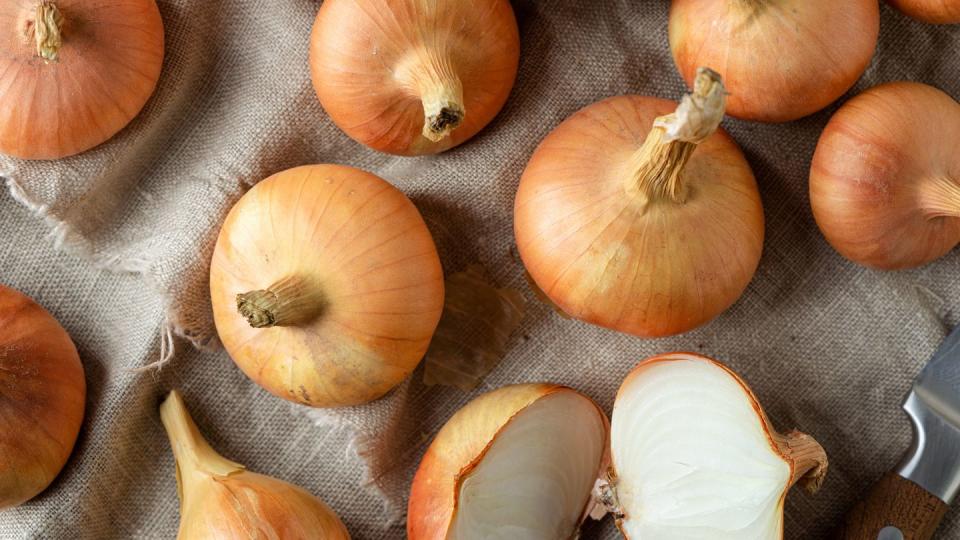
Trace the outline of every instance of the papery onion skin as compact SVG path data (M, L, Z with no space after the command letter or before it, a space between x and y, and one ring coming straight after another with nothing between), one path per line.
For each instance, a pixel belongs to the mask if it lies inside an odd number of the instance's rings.
M60 472L71 454L83 420L86 389L84 373L76 348L66 331L47 311L18 291L0 285L0 509L16 506L32 498L44 490Z
M318 407L356 405L380 397L409 375L422 359L443 310L444 287L442 269L433 239L416 207L403 193L376 175L345 166L315 165L283 171L257 184L235 205L224 222L214 251L210 278L214 315L220 339L238 366L253 380L276 395L295 402ZM301 319L272 327L254 328L238 311L238 294L264 290L290 277L300 277L302 287L312 295L303 306L313 309Z
M870 63L876 47L879 30L879 8L876 0L676 0L672 0L670 9L669 40L675 62L683 78L691 85L699 66L710 66L721 74L729 91L727 112L739 118L768 122L784 122L807 116L829 105L854 85Z
M813 158L810 177L810 199L816 221L831 245L846 258L872 268L892 270L916 267L940 258L960 243L960 155L957 151L957 142L960 138L960 105L946 94L930 86L911 82L893 82L870 89L851 100L837 111L824 130Z
M624 188L630 174L630 161L650 133L655 118L674 112L677 103L652 97L619 96L588 106L567 119L540 144L523 173L515 204L515 228L518 250L528 271L537 284L563 312L584 321L646 338L682 333L710 321L736 301L744 291L759 264L764 234L763 208L751 169L735 142L721 128L696 147L681 176L688 193L685 202L662 200L649 203Z
M914 18L927 23L938 24L953 24L960 23L960 1L956 0L887 0L888 3L910 17Z
M324 108L335 123L351 138L381 152L407 156L438 153L460 144L475 135L495 117L506 101L515 80L519 61L519 35L513 11L508 0L484 0L433 2L418 0L327 0L321 6L312 32L310 60L313 84ZM460 117L451 120L452 130L425 137L425 102L445 103Z
M346 528L334 511L322 501L302 488L272 477L247 471L245 467L224 458L209 446L190 416L179 393L174 390L161 406L161 418L169 437L176 461L181 517L178 540L244 540L252 538L295 540L350 540Z
M105 142L127 125L140 111L156 88L164 56L164 31L160 13L155 0L121 0L110 2L92 2L81 0L58 0L44 4L53 4L62 16L62 45L47 58L40 57L35 37L38 1L8 1L0 3L0 70L5 78L0 85L0 152L23 159L50 160L75 155Z
M445 540L452 526L458 506L459 491L463 481L483 458L496 436L509 422L526 408L541 399L557 392L576 392L559 384L531 383L506 386L479 396L455 413L439 432L423 457L412 484L407 513L407 532L409 540ZM609 458L606 451L597 471L603 470ZM605 415L598 409L608 433L609 423ZM592 509L589 501L582 518Z

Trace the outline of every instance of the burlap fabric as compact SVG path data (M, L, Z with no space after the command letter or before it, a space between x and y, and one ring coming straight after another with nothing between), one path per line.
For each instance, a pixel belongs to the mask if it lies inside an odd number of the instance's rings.
M0 513L0 538L174 538L178 515L173 463L155 408L168 388L181 387L203 430L224 454L255 469L304 486L335 506L356 538L402 538L406 489L421 453L442 423L476 393L514 382L550 380L580 388L609 410L620 379L645 355L678 349L700 351L727 361L751 383L777 426L813 433L829 451L832 469L820 495L794 494L786 504L788 539L823 538L871 481L894 465L909 442L911 429L897 405L915 374L960 313L959 252L922 269L896 273L875 272L848 263L830 249L814 225L807 199L807 169L818 135L833 108L789 125L765 125L728 120L724 125L742 146L757 175L767 217L767 241L759 271L743 298L719 320L687 335L661 340L637 339L564 319L534 301L513 246L512 203L521 170L540 139L573 111L607 96L633 92L677 99L684 89L667 50L667 0L515 0L523 47L519 79L505 110L476 139L441 156L407 159L376 154L347 139L325 116L308 81L307 46L316 0L159 0L169 45L160 88L139 118L111 142L81 156L54 163L26 163L0 157L0 169L13 197L0 196L0 280L32 295L62 320L77 342L89 381L87 416L74 456L51 490L22 507ZM171 350L168 328L205 347L216 348L206 282L211 249L221 218L247 187L277 170L312 162L344 163L371 170L408 192L428 220L448 274L479 261L498 284L523 290L532 306L504 361L474 393L422 385L422 369L384 401L346 411L312 412L271 397L247 380L222 351L199 351L182 339ZM855 92L886 80L909 79L931 83L960 98L960 27L933 27L914 22L884 6L879 52ZM610 519L586 526L585 538L615 538ZM960 539L960 514L949 514L939 537ZM172 355L161 371L131 372L162 357Z

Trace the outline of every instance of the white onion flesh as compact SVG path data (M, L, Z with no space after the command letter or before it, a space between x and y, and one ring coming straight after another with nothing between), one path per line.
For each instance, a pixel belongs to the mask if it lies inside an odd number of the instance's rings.
M611 430L611 451L616 476L616 495L623 514L621 529L629 539L684 540L688 539L741 540L780 538L782 533L782 500L791 480L791 467L773 447L763 421L746 389L724 369L707 361L682 359L655 363L643 368L643 372L629 378L621 389L614 408Z
M589 494L598 474L606 442L604 419L594 404L584 397L572 392L557 392L544 397L524 409L503 428L480 461L461 484L456 515L447 538L453 540L505 539L520 540L560 540L574 537L589 499Z

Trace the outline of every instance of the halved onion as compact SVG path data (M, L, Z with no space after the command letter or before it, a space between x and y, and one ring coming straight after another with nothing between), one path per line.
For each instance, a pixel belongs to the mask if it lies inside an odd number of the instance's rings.
M775 431L749 387L733 372L718 362L696 354L673 353L644 360L630 373L621 386L614 407L611 431L611 466L606 487L600 488L625 537L639 539L684 539L739 540L781 538L783 529L783 506L786 493L798 480L813 492L819 487L827 470L827 459L823 448L810 437L795 431L783 436Z
M411 540L492 538L531 539L567 539L575 537L580 524L593 506L590 492L599 474L605 469L608 425L605 415L591 399L569 388L548 384L523 384L505 387L480 396L456 413L441 430L423 458L413 483L408 512L408 535Z

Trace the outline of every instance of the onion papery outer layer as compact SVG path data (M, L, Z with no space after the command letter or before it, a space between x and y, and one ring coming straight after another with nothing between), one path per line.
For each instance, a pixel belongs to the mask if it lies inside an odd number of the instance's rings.
M221 341L237 365L253 380L279 397L313 406L357 405L381 396L410 374L422 359L443 310L444 287L442 269L432 237L416 207L403 193L375 175L353 168L334 165L314 165L283 171L259 183L238 201L225 220L214 251L210 280L215 321Z
M711 320L738 300L759 265L764 233L762 204L751 169L735 142L721 129L699 141L705 135L694 129L683 139L671 140L670 122L696 123L697 114L684 112L673 102L649 97L619 96L588 106L564 121L539 145L522 176L515 203L515 228L518 250L530 275L543 292L566 314L591 323L640 336L663 336L685 332Z
M58 474L68 459L76 440L83 420L86 388L83 369L74 344L62 326L43 308L16 290L0 285L0 509L15 506L30 499L45 489Z
M935 24L951 24L960 23L960 0L887 0L888 3L907 15L924 22Z
M275 478L247 471L244 466L221 457L205 440L190 416L180 395L174 390L161 406L161 419L168 434L175 458L181 516L178 538L182 540L204 539L209 540L273 539L294 540L349 540L349 534L337 515L322 501L303 489Z
M616 398L611 429L612 466L605 489L607 502L618 519L618 525L627 538L715 539L760 540L782 537L784 497L791 486L798 481L811 491L817 490L827 471L826 452L810 437L794 431L787 435L777 434L753 393L735 373L716 361L693 353L671 353L644 360L625 379Z
M876 47L879 30L879 9L877 0L671 0L669 36L673 57L682 76L691 85L699 66L709 65L721 74L729 91L727 113L740 118L771 122L789 121L808 115L829 105L855 84L870 62Z
M949 96L930 86L909 82L895 82L872 88L852 99L837 111L823 131L813 158L810 177L810 199L816 221L830 244L846 258L870 267L891 270L920 266L941 257L960 243L960 153L957 146L960 139L960 105Z
M509 0L434 1L414 0L327 0L322 4L313 29L310 57L313 84L321 103L334 122L350 137L376 150L399 155L418 155L442 152L471 138L493 119L503 106L513 86L519 62L519 33Z
M0 104L0 152L24 159L56 159L80 153L109 140L138 114L154 91L160 75L164 54L164 31L160 13L154 0L117 0L109 2L94 2L81 0L31 1L0 1Z
M458 513L462 508L464 496L472 500L474 495L484 495L483 491L464 485L485 472L477 472L483 462L498 444L498 437L503 435L523 438L524 425L518 433L510 430L525 413L542 414L542 407L554 407L562 414L572 406L583 406L596 413L598 433L595 441L550 441L575 453L574 444L594 442L597 459L595 475L584 470L582 504L570 518L574 525L563 538L573 537L576 528L595 506L589 492L596 475L606 468L609 458L607 453L609 425L605 415L593 401L569 388L550 384L521 384L501 388L478 397L456 413L440 431L424 456L414 479L409 500L407 529L410 540L437 540L462 537L463 530L457 528ZM518 495L527 496L528 501L537 497L526 492L521 494L504 494L503 504L511 506L519 501ZM501 537L526 537L530 530L499 530ZM561 498L551 491L543 494L540 503L553 504ZM482 487L499 488L497 481ZM537 452L535 443L529 451ZM577 415L569 414L570 422ZM579 459L586 459L582 452ZM486 493L488 502L491 494Z

